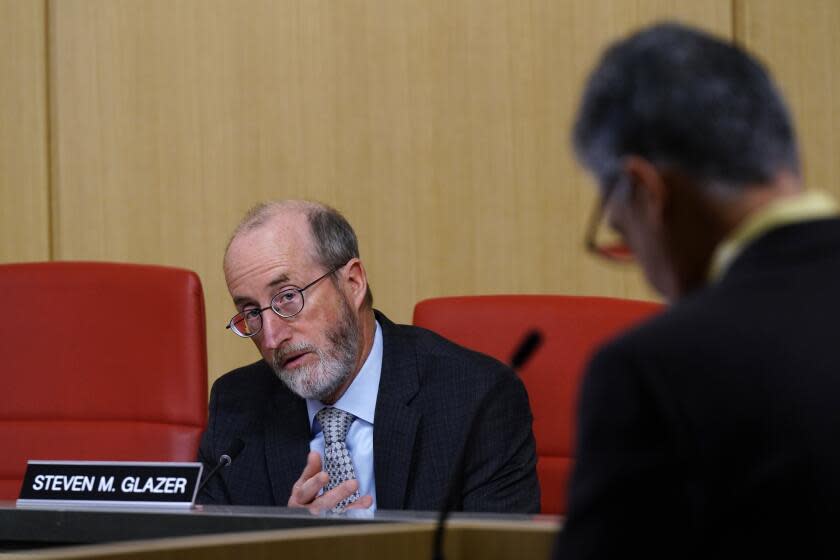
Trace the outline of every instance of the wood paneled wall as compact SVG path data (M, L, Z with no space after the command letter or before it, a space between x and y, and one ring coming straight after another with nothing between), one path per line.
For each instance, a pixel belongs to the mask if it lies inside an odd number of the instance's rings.
M50 240L47 126L46 36L44 3L15 0L0 0L0 262L31 261L50 259Z
M735 34L740 43L759 55L772 71L789 103L797 126L805 181L810 187L827 190L840 199L840 88L840 3L835 0L809 0L801 2L791 2L784 0L738 0L735 4Z
M660 18L682 20L739 40L762 55L779 78L799 121L809 179L840 194L837 165L831 156L840 116L833 113L833 72L840 49L835 35L840 9L833 1L663 0L289 0L240 2L235 0L0 0L0 207L0 260L85 259L167 264L197 270L204 284L207 301L211 380L230 368L257 359L255 349L222 329L232 311L220 269L227 236L247 208L266 198L302 197L320 200L341 209L356 227L378 307L397 321L409 322L415 301L437 295L492 293L561 293L653 298L637 270L611 267L588 257L582 249L582 231L596 193L569 153L569 130L585 75L607 42Z

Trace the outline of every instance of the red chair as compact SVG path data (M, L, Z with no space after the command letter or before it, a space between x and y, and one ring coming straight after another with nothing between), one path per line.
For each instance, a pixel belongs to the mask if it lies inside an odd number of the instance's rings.
M573 463L575 406L580 379L591 354L600 344L619 332L660 310L660 304L611 298L533 295L447 297L424 300L417 304L414 311L414 324L434 331L462 345L507 362L527 331L537 329L543 334L543 344L519 373L527 389L533 413L538 459L537 469L541 487L541 509L542 513L563 514L566 501L566 488Z
M16 499L28 459L193 461L206 420L207 372L203 292L198 276L190 271L166 267L103 263L54 262L0 265L0 419L0 499Z

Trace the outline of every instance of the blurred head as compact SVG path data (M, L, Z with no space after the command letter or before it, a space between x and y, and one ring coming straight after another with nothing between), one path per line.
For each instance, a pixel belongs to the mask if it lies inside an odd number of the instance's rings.
M372 297L359 256L357 239L352 228L340 213L324 205L303 201L280 201L261 204L249 211L234 233L225 254L224 269L227 285L238 312L267 308L260 313L261 329L252 338L263 358L291 390L302 397L334 402L345 390L361 367L372 340L369 324L372 320ZM276 295L286 290L303 288L310 284L303 293L303 308L293 317L281 317L269 307Z
M587 82L574 129L573 141L578 158L597 179L605 198L605 218L632 249L654 287L669 298L676 298L702 284L713 247L751 207L774 193L774 187L782 176L798 177L799 163L794 130L782 97L761 64L744 51L710 35L678 24L661 24L643 30L613 45L606 51Z

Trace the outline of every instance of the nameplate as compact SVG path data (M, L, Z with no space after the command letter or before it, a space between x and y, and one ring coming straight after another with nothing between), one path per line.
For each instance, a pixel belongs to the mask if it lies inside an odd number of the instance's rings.
M57 506L74 505L190 508L194 501L202 470L202 463L173 462L33 461L29 461L17 505Z

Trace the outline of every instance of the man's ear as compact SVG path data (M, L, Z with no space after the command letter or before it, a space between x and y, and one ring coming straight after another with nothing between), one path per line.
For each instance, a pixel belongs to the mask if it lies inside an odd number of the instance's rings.
M366 272L360 259L354 257L345 266L342 271L345 293L352 306L358 311L362 308L368 286L367 281Z
M669 200L670 191L662 173L655 165L648 160L639 156L631 155L625 157L622 162L624 174L631 183L632 197L633 202L646 218L650 220L652 225L660 227L664 224L666 211Z

